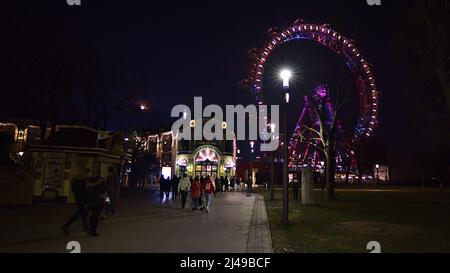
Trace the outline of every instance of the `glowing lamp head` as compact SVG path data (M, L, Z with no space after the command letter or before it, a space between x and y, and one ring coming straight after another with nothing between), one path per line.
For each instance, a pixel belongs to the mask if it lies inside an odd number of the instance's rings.
M276 124L272 123L270 126L271 130L271 132L275 132L276 128Z
M280 74L280 76L283 81L283 87L285 88L289 88L289 82L292 76L292 74L290 70L284 69L286 70L283 70Z
M380 167L381 166L377 164L375 165L376 169L379 169Z
M252 140L250 143L252 150L254 148L255 144L254 140L253 142Z

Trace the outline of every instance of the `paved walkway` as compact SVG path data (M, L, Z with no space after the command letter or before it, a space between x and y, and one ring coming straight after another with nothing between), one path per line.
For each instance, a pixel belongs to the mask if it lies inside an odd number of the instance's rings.
M65 247L69 241L78 241L81 245L81 252L165 253L242 253L247 252L264 253L272 251L266 211L263 198L255 194L248 198L244 193L226 193L214 199L212 208L209 214L200 212L180 211L179 201L160 202L157 192L127 194L120 202L117 209L117 216L100 222L99 229L100 237L93 238L85 235L81 230L81 223L76 223L72 228L72 236L65 236L60 232L59 227L68 218L75 208L71 206L60 205L42 206L26 206L0 207L0 252L68 252Z

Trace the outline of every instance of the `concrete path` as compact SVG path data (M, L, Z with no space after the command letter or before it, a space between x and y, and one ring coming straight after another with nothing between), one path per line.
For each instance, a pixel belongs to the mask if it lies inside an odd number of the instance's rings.
M81 223L76 223L72 228L71 236L65 236L60 232L59 227L68 218L75 208L71 206L54 205L46 206L28 206L0 207L0 252L69 252L66 248L68 241L78 241L81 245L81 251L87 253L109 252L142 253L237 253L252 252L263 253L272 251L266 211L262 197L254 194L250 198L240 192L226 193L214 199L212 208L209 214L199 212L181 211L179 201L160 202L157 191L156 192L136 193L125 195L118 205L117 216L100 222L99 229L100 237L93 238L85 235L81 230Z

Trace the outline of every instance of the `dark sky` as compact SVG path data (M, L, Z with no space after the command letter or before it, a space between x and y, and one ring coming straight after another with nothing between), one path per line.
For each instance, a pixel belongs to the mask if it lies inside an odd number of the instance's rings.
M349 38L354 38L358 47L373 65L379 90L383 93L381 104L381 127L377 133L377 142L388 145L395 150L406 152L410 146L422 141L415 116L416 110L408 101L405 91L418 92L419 84L410 84L410 79L418 79L418 72L410 68L418 64L417 58L407 53L397 40L399 29L408 25L403 19L405 1L383 1L380 7L368 6L365 0L230 1L121 1L83 0L81 7L69 7L65 0L39 1L10 0L2 2L1 56L8 61L2 66L1 101L1 114L9 117L26 115L26 108L33 107L23 97L21 74L14 69L16 59L25 59L25 63L32 56L48 54L49 58L92 55L103 63L106 70L120 67L121 71L135 75L139 80L139 87L146 98L150 99L159 118L154 121L157 127L170 123L170 109L177 104L191 104L194 96L203 96L205 103L226 104L250 104L251 100L248 93L238 86L238 82L247 76L248 54L249 48L261 46L266 38L266 31L273 26L285 26L300 17L311 23L330 23L334 29ZM301 96L297 93L325 80L323 74L333 74L337 57L325 49L305 41L300 41L283 47L273 53L265 79L266 89L269 98L277 92L277 83L273 78L279 68L289 65L295 70L297 79L293 85L294 99L290 124L294 126L301 107ZM349 121L357 105L357 100L354 96L349 103ZM44 66L29 66L38 70L51 70L51 60Z

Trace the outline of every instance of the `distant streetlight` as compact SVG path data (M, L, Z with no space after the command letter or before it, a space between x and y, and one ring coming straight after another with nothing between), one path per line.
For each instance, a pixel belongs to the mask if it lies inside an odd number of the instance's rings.
M378 188L379 186L379 171L380 165L378 164L375 165L376 171L376 182Z
M24 154L24 152L19 152L18 154L21 158Z

